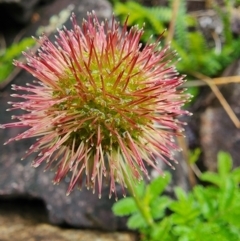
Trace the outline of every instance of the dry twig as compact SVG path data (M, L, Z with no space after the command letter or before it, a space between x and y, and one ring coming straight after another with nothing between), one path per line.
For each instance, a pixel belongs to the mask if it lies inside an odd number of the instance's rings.
M230 77L216 78L215 81L209 77L202 74L198 72L193 72L192 75L201 80L205 82L211 89L217 98L232 121L237 128L240 128L240 122L238 118L234 112L231 107L222 94L219 90L215 82L218 82L218 80L220 84L224 84L223 79L229 78ZM238 76L233 76L232 78L232 82L240 82L240 77Z

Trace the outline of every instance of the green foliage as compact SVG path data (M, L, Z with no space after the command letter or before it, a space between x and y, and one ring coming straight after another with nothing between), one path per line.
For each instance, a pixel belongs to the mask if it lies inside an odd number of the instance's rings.
M118 201L113 207L113 211L115 215L122 216L127 215L131 215L127 223L129 228L134 229L142 229L147 228L148 224L144 218L139 211L139 203L143 206L148 215L151 215L154 219L158 219L164 217L166 208L167 208L171 201L171 199L165 195L161 195L166 188L170 181L171 177L169 173L166 173L164 177L161 176L155 179L147 186L143 181L137 186L136 191L136 195L140 202L136 204L135 198L131 197L125 198Z
M153 8L149 7L145 7L134 1L128 1L124 3L118 2L116 2L114 6L114 10L117 15L120 16L123 22L125 21L127 15L129 15L128 25L132 26L136 24L137 24L141 26L145 24L146 24L145 33L142 40L146 42L148 41L150 35L155 35L156 37L166 29L166 24L170 21L172 13L171 14L171 9L167 7L157 7Z
M186 19L191 17L186 13L186 2L187 1L183 0L181 2L180 0L180 5L178 11L175 24L175 36L174 41L182 48L186 50L189 43L187 39L188 37L187 35L188 31L189 23ZM172 4L171 5L176 1L172 0ZM194 23L194 27L195 25L197 23ZM170 5L171 9L173 8Z
M240 37L234 38L232 33L230 24L231 22L231 10L238 1L224 0L226 8L220 8L217 4L214 8L221 20L224 28L223 31L222 36L218 36L221 43L221 48L217 50L215 40L206 39L202 32L199 31L197 18L187 13L186 6L186 0L181 0L180 4L174 25L175 29L174 36L171 43L172 47L177 51L178 55L181 59L176 65L179 72L190 75L194 72L199 72L210 77L218 76L227 66L240 57ZM129 16L129 20L128 24L131 26L136 24L141 25L145 25L145 33L142 39L143 43L149 41L149 37L152 36L152 41L156 40L161 33L165 32L164 36L168 34L167 29L172 18L172 5L176 0L168 0L168 6L152 7L147 7L135 1L127 1L123 3L117 0L114 0L114 10L117 16L124 22L128 14ZM195 88L191 90L193 94L197 94L198 91ZM164 44L164 38L162 40L162 44Z
M31 38L24 38L23 40L17 43L13 44L9 47L3 51L0 52L0 82L4 81L11 73L12 72L14 67L12 63L13 59L17 59L26 48L27 47L29 47L35 44L35 40Z
M201 153L201 149L200 148L196 148L192 151L190 151L189 160L188 159L189 164L193 164L196 163L199 158L199 157Z
M137 230L141 233L141 241L213 241L211 240L232 241L239 240L240 234L240 191L239 187L240 179L240 168L232 169L232 161L231 157L228 153L220 152L218 155L218 173L208 172L203 173L200 178L206 185L196 185L191 192L187 193L179 187L174 188L175 199L165 196L164 192L171 180L171 176L167 172L165 178L159 177L147 185L141 183L141 188L137 187L142 193L138 192L137 196L125 198L114 204L113 209L114 213L119 216L128 215L129 217L127 224L130 229ZM153 221L152 223L147 222L143 214L143 211L148 213L151 217ZM196 155L200 152L197 151Z

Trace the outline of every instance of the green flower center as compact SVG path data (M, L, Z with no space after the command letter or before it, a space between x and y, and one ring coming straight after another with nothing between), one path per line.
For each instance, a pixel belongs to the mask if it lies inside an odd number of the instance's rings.
M69 96L67 100L56 106L57 110L64 110L70 115L74 114L77 116L75 122L76 126L81 123L77 129L71 133L70 137L65 144L72 145L74 138L77 147L83 141L96 145L99 125L101 132L101 145L105 151L119 146L117 138L114 134L115 132L124 137L127 132L131 133L132 139L138 139L142 131L141 126L150 122L148 118L141 115L149 106L149 102L140 101L143 97L136 94L138 90L146 87L146 84L143 84L144 76L140 64L136 64L136 58L132 53L125 57L115 53L113 58L109 52L101 56L91 56L91 60L89 64L80 59L78 65L82 67L80 71L76 63L73 69L68 69L63 77L59 79L59 85L62 91L57 91L53 93L55 98L61 98ZM82 83L79 86L78 80ZM82 88L78 87L82 85Z

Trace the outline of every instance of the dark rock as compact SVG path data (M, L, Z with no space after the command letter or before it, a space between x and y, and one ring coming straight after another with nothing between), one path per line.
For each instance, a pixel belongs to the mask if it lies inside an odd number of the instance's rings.
M201 121L200 137L201 145L203 150L204 158L204 164L208 170L216 171L217 165L217 153L220 151L224 151L228 152L232 155L235 167L240 165L239 155L240 145L240 130L236 128L236 127L231 120L224 109L221 107L208 107L206 111L202 114ZM232 107L236 115L240 118L240 108L239 106L235 108Z
M18 23L22 24L26 24L31 18L34 11L36 7L41 1L42 0L0 0L0 12L1 20L3 19L3 18L8 19L10 18L14 20ZM6 24L6 21L1 21L0 23L1 24Z
M33 205L39 205L38 201L34 201L23 199L19 203L9 202L9 200L0 200L0 240L3 241L38 241L42 240L47 241L89 241L87 240L96 241L136 241L136 235L132 233L122 232L102 232L91 230L84 230L70 229L66 227L62 228L57 227L53 226L46 222L46 218L42 213L46 210L38 208Z
M192 175L193 175L192 171L187 164L186 160L187 160L185 156L184 157L183 152L176 152L175 155L175 159L176 159L178 163L172 163L173 168L161 161L159 161L159 165L162 170L170 172L172 176L172 179L170 184L165 191L167 195L172 196L173 196L174 190L175 187L179 187L183 189L186 193L190 190L192 185L195 184L195 180L192 180ZM152 173L152 177L156 177L157 173L153 169Z
M236 127L228 115L219 102L215 97L208 106L201 116L200 133L200 140L203 151L204 157L204 164L208 170L215 171L217 167L217 153L222 150L228 152L232 155L235 168L240 165L239 155L240 145L240 129ZM220 90L240 121L240 105L239 101L240 91L240 86L237 82L221 86ZM229 74L233 76L240 75L240 61L237 61L231 65L229 69L231 70Z
M240 9L238 8L233 8L231 11L232 16L231 19L231 26L233 33L237 35L237 37L240 33Z

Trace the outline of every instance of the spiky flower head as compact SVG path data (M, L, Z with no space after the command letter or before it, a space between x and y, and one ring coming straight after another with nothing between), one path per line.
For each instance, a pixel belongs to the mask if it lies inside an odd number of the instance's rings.
M127 179L131 186L135 182L142 179L143 174L148 175L146 164L157 169L156 160L160 159L170 164L167 159L172 158L172 151L178 148L173 141L173 136L181 132L182 124L175 118L180 115L186 113L181 107L188 97L177 89L183 82L183 76L180 76L171 62L173 55L168 47L160 48L158 42L141 46L140 39L144 31L136 26L127 31L127 19L122 29L113 17L110 25L106 22L100 24L94 13L88 14L88 20L83 20L82 27L78 26L74 13L71 19L73 26L72 30L63 29L58 31L55 44L51 43L47 37L43 36L38 40L41 46L36 55L25 53L27 60L27 64L15 61L15 65L24 69L32 74L39 81L24 87L13 85L13 90L30 92L26 94L15 94L11 96L23 98L25 102L11 102L12 109L23 109L28 113L13 117L16 122L1 125L1 128L16 127L29 127L28 130L9 140L6 144L12 141L33 137L37 137L37 141L27 150L26 156L34 152L38 153L32 165L36 167L43 162L47 163L46 168L55 166L56 172L54 183L60 182L66 175L70 175L70 181L67 193L70 193L75 186L81 186L84 182L89 189L98 186L100 196L104 177L110 182L110 195L116 191L115 183L117 182L125 189Z

